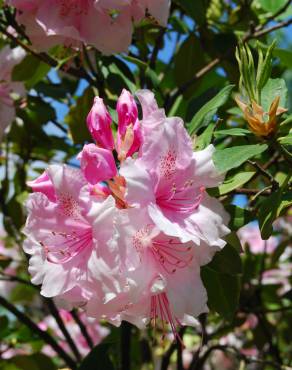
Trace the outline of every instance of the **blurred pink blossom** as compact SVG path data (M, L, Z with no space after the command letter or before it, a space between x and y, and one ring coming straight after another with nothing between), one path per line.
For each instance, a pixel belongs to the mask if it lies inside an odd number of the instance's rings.
M276 237L271 236L268 240L264 240L261 238L261 234L258 225L254 224L247 224L238 231L238 234L242 244L244 247L244 244L248 244L249 248L252 253L257 254L264 253L265 251L269 254L273 252L277 246L278 245L278 241Z
M12 81L11 73L15 65L21 62L25 55L25 53L23 49L19 47L12 49L7 45L0 50L0 142L2 139L2 137L5 130L13 121L16 115L12 93L18 95L19 97L24 96L25 92L23 83L17 82Z
M104 54L109 54L127 51L131 41L134 23L141 21L148 13L155 18L157 22L163 26L166 26L169 12L170 0L55 0L5 0L10 5L15 6L18 11L17 18L19 23L23 24L34 46L40 50L46 50L55 45L64 44L68 46L79 47L84 43L93 45Z
M90 348L80 329L79 325L77 324L71 314L67 311L60 309L59 313L71 337L75 343L81 355L84 357L90 352ZM96 345L100 343L109 333L109 329L99 324L97 320L86 317L85 313L79 313L80 319L86 328L88 334L92 340L93 344ZM65 351L70 352L70 348L59 327L55 320L52 316L47 316L37 325L43 330L51 330L54 336L58 338L58 343ZM54 351L52 350L50 346L45 346L42 350L43 353L51 357L55 355Z

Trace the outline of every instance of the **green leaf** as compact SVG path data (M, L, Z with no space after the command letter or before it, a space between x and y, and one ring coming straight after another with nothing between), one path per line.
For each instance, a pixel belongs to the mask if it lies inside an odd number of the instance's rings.
M285 191L286 187L289 182L291 178L291 173L286 176L285 181L281 185L280 189L272 193L268 198L261 202L258 212L258 216L260 228L262 239L267 240L271 235L273 231L272 225L276 218L280 216L283 210L284 210L292 205L292 191Z
M123 86L128 89L133 93L136 91L136 87L134 83L128 78L130 77L125 75L119 65L118 67L116 64L117 63L113 63L109 66L109 70L112 74L114 76L117 78L121 79L123 82Z
M267 11L272 13L276 13L279 9L285 5L287 1L285 0L259 0L259 3L263 9Z
M288 91L286 85L285 80L278 78L276 79L269 79L268 81L263 88L261 94L261 104L265 112L268 112L271 105L274 100L277 96L280 96L280 101L279 106L284 107L286 108Z
M271 235L273 231L272 223L273 223L277 216L278 207L279 207L281 202L282 192L283 191L279 190L270 195L270 196L261 203L260 206L258 215L259 223L262 239L267 240Z
M273 54L274 56L279 58L281 63L282 64L287 67L290 68L291 68L292 62L292 54L291 50L283 49L279 48L275 48L277 49L274 49Z
M201 276L205 287L206 287L208 298L208 304L209 308L217 312L227 320L231 321L233 318L237 308L239 300L240 291L241 279L239 275L233 275L225 273L220 273L214 270L207 265L201 269Z
M224 208L226 209L230 216L229 228L235 231L255 219L255 218L251 212L243 208L233 205L229 205ZM226 237L225 238L227 241Z
M258 47L259 59L257 70L256 81L256 86L258 94L258 98L260 95L260 93L262 89L267 82L270 77L271 73L272 65L272 53L276 43L276 40L274 40L267 50L265 56L264 56L262 51L260 47Z
M214 130L216 125L215 123L210 123L204 131L197 139L195 143L196 150L202 150L208 146L211 142L213 135Z
M200 43L198 39L195 35L191 34L181 45L175 57L174 62L174 75L177 86L181 86L194 77L195 73L205 64L205 60L204 53L202 52Z
M243 136L250 135L251 133L249 130L241 128L230 128L232 129L228 129L215 131L214 135L215 137L226 136Z
M279 138L278 141L283 145L292 145L292 134L290 134L284 137Z
M217 252L213 258L213 259L208 265L209 268L218 272L228 274L234 275L243 273L242 272L242 265L240 257L238 252L231 245L227 244L221 251Z
M35 353L37 354L33 354L31 357L38 366L39 370L56 370L57 368L55 364L53 363L52 359L45 355L41 353Z
M283 210L284 210L292 205L292 191L288 191L288 192L283 194L280 204L278 208L277 215L277 217L281 215Z
M34 298L36 294L36 290L34 286L32 286L21 284L17 284L12 290L10 294L10 299L12 303L18 303L31 302L33 298Z
M228 235L224 237L225 241L231 246L239 253L241 253L243 250L240 240L236 232L234 231L228 234Z
M90 141L91 139L86 123L86 118L92 106L94 97L93 89L89 87L84 91L83 95L76 100L76 104L70 108L70 110L64 120L68 125L72 139L75 144L82 144L86 141Z
M188 126L188 130L191 135L201 127L208 124L216 113L219 107L225 104L229 98L231 94L231 92L235 85L228 85L222 89L219 93L203 106L195 115L191 121Z
M23 370L21 369L14 364L10 363L8 363L7 359L4 364L4 361L2 364L0 361L0 370Z
M217 188L211 190L211 195L214 196L218 196L226 194L243 185L247 182L253 177L256 172L254 171L249 171L245 172L240 172L235 174L235 175L228 178Z
M108 352L110 345L108 344L101 344L97 346L85 357L85 358L82 362L78 370L114 370L114 367L109 357Z
M28 89L32 87L41 80L47 75L51 68L51 67L34 56L32 55L27 55L19 64L15 66L12 72L12 79L16 81L24 81Z
M186 0L176 0L176 1L185 11L189 15L199 24L203 24L205 22L206 18L206 14L208 3L206 0L198 0L194 1Z
M51 359L45 355L40 353L37 353L32 355L26 356L24 355L16 356L11 359L11 363L17 366L18 369L25 370L57 370L57 368Z
M239 167L242 164L249 159L264 152L268 147L266 144L255 144L257 145L252 145L234 146L229 148L221 149L216 150L213 155L213 159L216 167L220 173L224 173L233 168Z
M0 334L0 339L6 338L4 337L8 334L9 334L10 330L9 332L9 321L7 317L5 316L0 316L0 325L1 329Z

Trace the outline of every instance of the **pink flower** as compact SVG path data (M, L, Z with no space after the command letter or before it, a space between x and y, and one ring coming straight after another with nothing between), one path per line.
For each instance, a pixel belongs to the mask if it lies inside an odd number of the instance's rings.
M138 110L133 95L128 91L124 89L123 90L117 102L118 124L118 130L116 148L120 161L123 161L127 157L132 155L139 150L142 140L142 136L140 124L138 117ZM111 129L111 124L112 120L108 111L101 98L95 97L93 105L87 119L87 126L93 138L99 146L106 149L113 150L115 145L113 135Z
M81 162L81 168L83 172L85 177L89 183L93 185L101 181L105 181L110 179L117 175L117 170L112 152L107 149L99 148L94 144L85 145L81 153L77 157Z
M262 240L260 231L258 225L254 224L248 224L241 228L238 232L239 237L242 243L242 245L248 244L249 247L251 252L255 254L259 254L265 252L269 254L273 252L277 246L278 242L276 238L272 236L267 240Z
M210 261L215 251L205 245L197 246L191 242L183 243L177 238L167 236L159 230L150 218L145 209L132 209L121 212L115 224L117 235L115 241L118 245L122 258L120 266L120 287L115 294L108 295L107 303L108 309L106 318L118 324L122 319L131 322L139 327L143 327L152 320L154 324L160 320L164 323L169 322L174 333L177 337L176 325L193 325L197 323L195 319L201 312L207 312L207 296L200 277L200 266ZM98 307L97 300L94 296L87 306L88 315L98 317ZM193 290L196 294L189 294Z
M120 173L126 180L126 201L132 206L143 208L147 208L149 216L153 221L165 234L180 238L181 242L193 241L199 245L201 240L211 246L223 247L225 243L222 237L230 231L226 228L227 215L222 206L217 200L208 196L205 191L205 187L217 186L224 178L218 174L212 161L213 147L209 146L205 150L193 153L191 140L183 126L183 122L177 117L166 118L153 102L150 93L142 93L142 99L140 98L145 116L141 122L143 133L143 143L140 150L139 158L135 160L128 158L121 166Z
M142 138L140 123L138 119L138 110L134 98L127 90L123 89L117 103L118 121L117 151L119 154L119 158L121 161L130 156L134 153L139 150L141 144Z
M93 138L100 147L111 150L114 148L114 141L111 129L111 118L109 113L104 104L102 99L98 97L95 97L93 106L87 117L87 127Z
M80 47L81 43L87 43L93 45L104 54L108 54L127 51L130 44L133 30L133 21L137 22L145 18L147 10L161 25L166 26L169 12L170 0L112 0L108 1L102 0L46 0L42 1L34 0L5 0L8 4L16 7L19 12L17 16L18 21L24 25L27 33L36 48L42 50L46 50L53 46L61 43L75 47Z
M81 171L64 166L53 165L48 168L47 173L53 183L57 200L53 203L43 194L38 192L29 196L27 203L28 217L24 231L27 238L24 243L24 251L31 255L29 271L32 276L32 283L42 285L41 292L44 296L51 297L72 292L72 299L82 295L82 289L86 287L88 276L88 265L92 256L111 236L115 206L112 197L108 197L105 201L99 202L92 201L87 193L87 184ZM98 232L99 228L103 229L103 233Z
M38 178L32 181L27 181L27 185L32 188L33 192L40 192L46 195L50 201L55 202L56 200L56 196L54 187L52 182L46 171L44 171Z
M23 83L17 82L13 82L11 78L11 74L13 69L15 65L21 62L25 55L25 53L23 49L19 47L12 49L11 50L9 46L5 46L0 52L0 142L6 128L11 124L14 119L16 114L13 99L11 95L13 92L19 96L24 96L25 93Z

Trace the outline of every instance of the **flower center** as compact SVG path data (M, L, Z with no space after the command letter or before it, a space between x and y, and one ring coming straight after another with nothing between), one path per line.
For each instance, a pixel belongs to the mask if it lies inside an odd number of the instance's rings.
M161 234L155 236L151 235L154 226L149 224L143 227L143 228L136 232L132 239L132 244L136 250L139 255L141 260L144 252L147 248L150 251L154 258L161 266L166 273L171 274L176 272L177 268L184 268L188 266L191 262L193 258L192 247L188 244L181 243L178 238L168 238Z
M176 152L172 150L168 150L168 151L165 155L160 158L159 167L159 172L162 177L166 179L171 179L176 169L176 161L177 157Z
M189 180L182 186L178 188L174 182L171 188L165 189L156 195L156 202L159 206L161 208L165 210L179 213L183 214L187 214L191 213L200 205L203 195L205 189L202 186L199 190L193 187L193 181Z
M58 196L58 202L63 213L67 216L76 219L80 218L81 214L80 213L80 208L77 202L73 197L72 195L65 193L59 193Z
M85 231L77 230L79 231L74 230L71 234L60 232L56 232L52 231L51 234L46 243L40 241L41 246L43 247L48 261L52 263L58 264L62 264L67 262L79 254L92 243L92 234L91 229L87 228Z
M89 0L58 0L60 8L60 16L63 17L69 16L71 15L76 16L87 15L89 10Z

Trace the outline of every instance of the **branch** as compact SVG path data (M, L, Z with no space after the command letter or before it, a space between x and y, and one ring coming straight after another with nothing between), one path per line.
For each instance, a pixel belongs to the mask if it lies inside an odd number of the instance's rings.
M258 172L268 179L272 185L272 190L276 190L277 189L279 185L272 175L264 169L261 165L254 161L248 160L247 162L255 168L256 168Z
M68 130L61 124L55 120L53 119L49 121L52 123L59 129L64 133L67 135L68 134Z
M254 33L250 35L246 36L247 37L243 39L243 42L245 42L251 39L258 38L263 36L269 33L279 29L287 27L291 24L292 24L292 18L285 21L278 23L278 24L268 28L262 30Z
M170 359L177 347L177 341L175 338L174 340L162 358L162 361L160 370L167 370L169 367ZM179 331L178 335L181 337L182 337L186 329L186 327L182 327Z
M0 275L2 275L2 277L0 277L0 280L3 281L16 282L24 284L36 289L37 291L38 289L38 287L30 282L31 281L12 275L5 273L7 272L1 271L0 270Z
M260 195L267 196L268 196L272 193L271 192L270 188L266 188L261 191L260 191L257 189L239 188L232 191L232 193L239 194L254 195L258 195L259 191L260 193Z
M263 29L266 24L273 20L277 17L283 13L288 9L289 5L291 5L291 0L288 0L278 11L266 19L264 23L256 28L256 31L259 31Z
M214 59L204 67L195 74L192 78L177 89L174 92L165 103L165 109L168 111L178 97L186 91L190 87L199 79L215 68L220 62L226 58L233 52L234 52L234 48L227 50L225 55L218 57ZM263 36L278 29L282 28L287 27L292 23L292 19L289 19L269 28L264 29L259 31L256 31L252 33L249 30L243 38L241 42L246 42L254 38L258 38Z
M132 328L131 324L125 321L123 321L121 327L121 370L130 370L131 368L131 332Z
M59 327L68 343L68 344L75 356L78 362L80 362L82 358L80 353L75 343L65 325L55 304L53 300L51 299L44 298L44 301L48 307L50 312L55 319Z
M75 361L60 347L54 338L45 331L41 330L30 318L20 311L13 305L7 301L4 297L0 296L0 305L2 306L10 312L22 323L28 327L31 331L39 336L43 340L52 347L52 348L64 361L72 370L76 370L77 368Z
M63 65L59 66L59 64L57 60L56 60L46 53L43 52L39 53L32 49L31 47L24 43L18 38L9 33L6 28L3 28L1 24L0 27L0 32L1 32L7 36L7 37L20 46L26 51L40 60L53 68L59 67L60 70L77 78L82 78L88 81L91 85L95 85L95 81L87 74L85 70L72 67L67 67L69 66Z
M80 318L77 311L74 309L70 312L73 318L78 325L82 334L86 341L88 345L92 350L94 346L94 345L93 341L88 332L86 327Z
M161 28L159 32L155 42L155 46L154 47L150 58L149 65L151 69L155 69L156 61L158 54L159 50L160 50L164 35L166 30L165 28Z
M260 359L247 356L240 352L240 350L233 346L229 345L220 345L218 344L211 347L207 350L199 361L196 367L193 368L193 370L200 370L204 368L203 366L212 352L216 350L232 354L237 358L242 361L243 361L247 364L250 364L255 363L268 366L272 366L273 369L278 370L284 370L283 369L282 365L276 362L271 361L267 360L262 360Z

